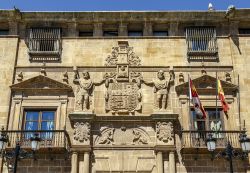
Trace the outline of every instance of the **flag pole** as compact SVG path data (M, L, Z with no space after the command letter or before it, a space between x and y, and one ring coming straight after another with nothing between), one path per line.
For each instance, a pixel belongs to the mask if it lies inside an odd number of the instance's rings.
M217 103L218 99L218 75L216 70L216 116L217 118L218 110L218 101Z
M192 117L190 107L190 101L191 97L190 93L191 95L190 90L190 77L188 73L188 83L189 85L188 90L189 88L188 93L188 109L190 118L189 119L189 130L191 130L191 121Z
M188 104L189 118L188 117L189 121L189 139L190 137L189 141L191 146L192 142L192 137L191 134L192 136L191 132L192 128L191 130L192 126L191 128L191 121L193 121L193 118L191 114L190 105L191 95L190 80L190 76L188 73L188 83L189 85L188 90L189 88L188 93Z

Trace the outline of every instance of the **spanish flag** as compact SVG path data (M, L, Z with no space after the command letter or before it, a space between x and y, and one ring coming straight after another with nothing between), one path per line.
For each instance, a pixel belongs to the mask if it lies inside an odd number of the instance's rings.
M193 84L191 79L189 79L189 90L190 94L189 95L194 107L194 109L196 113L196 115L200 116L205 119L206 117L206 113L203 106L202 106L201 102L199 98L199 96L195 87Z
M225 97L223 89L221 83L219 79L217 79L217 91L220 101L221 99L221 104L224 112L225 112L226 114L229 109L229 107L225 99Z

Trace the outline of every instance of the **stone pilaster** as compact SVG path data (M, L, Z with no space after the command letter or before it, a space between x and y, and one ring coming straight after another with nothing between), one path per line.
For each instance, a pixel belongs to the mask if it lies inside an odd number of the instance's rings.
M68 34L66 34L70 37L74 37L78 36L77 27L77 23L75 22L72 22L68 23Z
M9 35L18 35L18 22L16 21L13 21L9 22Z
M127 23L120 23L118 31L118 35L121 36L128 36Z
M163 166L163 155L162 151L158 151L156 154L157 166L157 172L159 173L163 173L163 169L164 171Z
M169 36L178 36L179 32L178 33L179 27L178 29L179 25L178 22L171 22L170 25L169 32Z
M81 173L85 173L85 169L84 160L84 156L81 152L81 154L79 154L79 171L77 172Z
M71 159L71 173L78 173L78 153L74 151L72 154Z
M143 36L152 36L153 34L153 28L152 23L148 22L146 22L144 23L143 32Z
M103 32L102 23L95 23L94 26L93 36L95 37L99 37L103 35Z
M169 154L169 173L175 173L175 155L174 151L170 151Z
M84 172L82 173L89 173L90 161L90 156L89 152L84 152Z

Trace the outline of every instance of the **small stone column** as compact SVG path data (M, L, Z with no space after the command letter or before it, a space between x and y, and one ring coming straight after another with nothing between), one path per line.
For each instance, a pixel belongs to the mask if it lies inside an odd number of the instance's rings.
M127 23L120 23L118 33L119 36L128 36L127 25Z
M157 169L158 173L163 173L163 155L162 151L158 151L156 155L157 163Z
M178 36L179 32L178 34L179 27L179 24L176 22L172 22L170 23L169 36Z
M175 165L176 167L175 162L175 155L174 151L170 151L169 154L169 173L175 173Z
M9 22L9 34L12 35L18 35L18 22L16 21L12 22Z
M103 34L102 23L95 23L94 26L93 36L95 37L99 37L103 36Z
M84 173L89 173L89 169L90 165L89 166L90 162L90 160L89 156L90 158L89 152L85 152L84 155Z
M73 152L71 158L71 173L77 173L78 171L77 172L78 166L78 153L77 152Z
M143 32L143 36L152 36L153 34L153 28L152 23L148 22L147 21L144 25Z
M79 154L79 173L85 173L84 170L85 172L84 168L85 170L84 166L85 168L84 161L84 155L83 154Z
M75 37L79 35L79 33L77 31L77 23L75 22L69 22L68 25L68 36L71 37Z

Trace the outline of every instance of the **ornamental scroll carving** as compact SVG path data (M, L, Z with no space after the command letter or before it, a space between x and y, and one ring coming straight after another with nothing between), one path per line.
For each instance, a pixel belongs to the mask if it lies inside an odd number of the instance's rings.
M174 139L173 127L173 123L171 122L158 122L156 125L156 130L157 138L160 142L161 141L165 143L168 143L174 140L173 137Z
M141 73L135 72L129 70L130 66L140 66L140 61L139 57L134 54L133 48L129 47L127 41L118 41L119 47L114 47L110 56L106 60L106 66L116 66L117 69L116 72L108 73L104 74L105 85L107 89L105 95L105 108L107 112L110 111L116 114L121 113L132 113L136 111L141 111L141 93L140 89L141 85L142 77Z
M90 138L90 124L87 122L76 122L74 125L74 140L79 142L82 143L88 142Z
M141 65L141 61L139 57L134 53L133 48L134 47L129 47L128 42L126 41L118 41L118 43L119 47L113 47L112 50L111 55L110 55L106 58L106 62L105 65L108 66L115 66L119 64L128 64L130 66L137 66Z
M115 128L105 127L102 129L101 128L102 133L101 131L101 135L99 139L98 144L110 144L110 145L114 144L114 134Z
M148 141L146 136L142 133L140 129L136 129L136 128L132 130L133 136L134 136L133 140L133 144L148 144Z
M103 126L100 130L100 134L96 136L95 141L95 145L145 145L151 142L150 137L146 131L141 127L129 128L125 126L118 127Z

